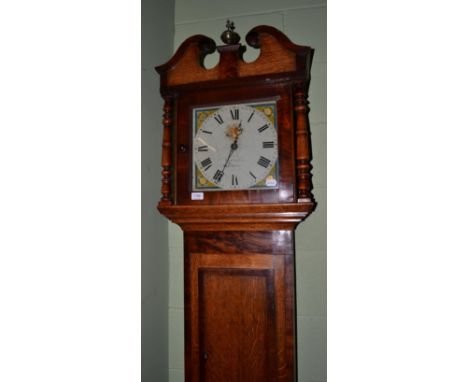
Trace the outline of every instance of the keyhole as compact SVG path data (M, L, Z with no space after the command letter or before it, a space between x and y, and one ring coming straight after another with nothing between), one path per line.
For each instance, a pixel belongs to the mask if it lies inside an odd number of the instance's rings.
M206 361L208 358L208 352L204 352L203 355L203 359Z

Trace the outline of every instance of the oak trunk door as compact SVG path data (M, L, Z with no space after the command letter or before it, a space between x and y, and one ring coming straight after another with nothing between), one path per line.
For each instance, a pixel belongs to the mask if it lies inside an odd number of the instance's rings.
M206 382L225 381L269 381L269 371L274 370L273 364L274 360L268 352L275 347L274 341L274 304L273 271L269 270L221 269L201 269L199 273L200 277L200 330L202 357L201 364L201 380Z
M278 370L284 362L278 344L285 336L277 330L285 324L277 321L285 318L284 302L279 301L278 296L284 276L284 256L262 255L237 255L191 254L191 282L198 295L198 299L192 305L192 334L195 345L191 350L193 377L193 381L212 382L271 382L280 380Z

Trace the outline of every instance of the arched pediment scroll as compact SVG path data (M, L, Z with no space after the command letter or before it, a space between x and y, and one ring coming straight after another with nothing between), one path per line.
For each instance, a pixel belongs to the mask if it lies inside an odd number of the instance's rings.
M198 78L198 81L210 80L216 78L213 69L206 69L203 64L205 57L210 54L216 51L216 45L215 41L208 37L203 35L194 35L184 41L170 60L166 63L155 68L160 75L162 85L173 85L187 83L187 78Z
M252 62L245 62L243 57L246 47L240 43L235 43L217 46L213 40L203 35L195 35L184 41L174 55L166 64L156 67L156 69L161 76L161 88L205 82L255 76L275 76L280 77L287 73L294 77L303 81L308 81L313 51L310 47L297 45L292 42L279 30L271 26L261 25L250 30L246 36L246 41L249 46L260 51L258 58ZM216 51L220 54L220 61L215 67L208 69L204 67L203 63L205 56Z
M254 62L248 63L242 62L240 69L240 76L248 76L260 73L265 74L272 74L296 71L308 78L313 53L313 49L309 47L294 44L284 33L273 27L265 25L261 25L254 28L247 33L246 37L246 41L248 45L256 49L260 49L260 55Z

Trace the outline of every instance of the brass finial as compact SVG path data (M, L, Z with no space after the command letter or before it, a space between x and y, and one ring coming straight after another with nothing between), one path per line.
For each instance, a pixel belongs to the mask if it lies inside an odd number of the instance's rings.
M221 40L226 44L237 44L240 40L240 36L234 31L235 27L233 22L228 19L226 23L226 27L227 29L223 32L221 36Z

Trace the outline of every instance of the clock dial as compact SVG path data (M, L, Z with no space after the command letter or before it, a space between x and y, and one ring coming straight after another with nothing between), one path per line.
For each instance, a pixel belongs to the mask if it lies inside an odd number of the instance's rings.
M193 184L195 190L230 190L256 188L273 188L277 186L277 178L276 173L278 152L277 133L275 125L275 102L264 104L240 104L230 105L209 109L194 109L194 127L193 152L194 174ZM208 113L203 117L200 122L199 113Z

